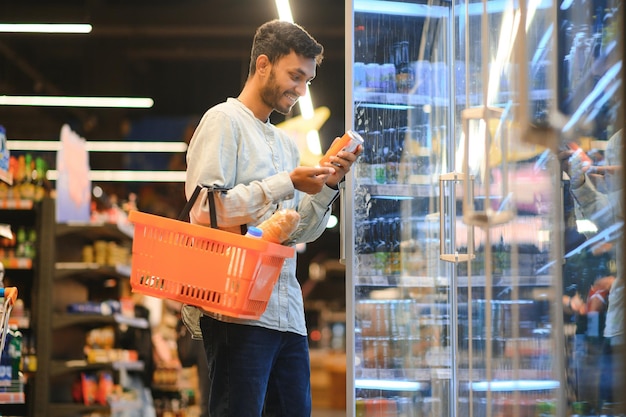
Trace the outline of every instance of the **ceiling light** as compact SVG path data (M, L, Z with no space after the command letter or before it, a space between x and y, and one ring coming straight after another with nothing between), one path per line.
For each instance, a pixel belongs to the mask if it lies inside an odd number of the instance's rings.
M0 95L0 105L27 106L43 106L66 107L96 107L119 108L151 108L155 102L151 98L131 97L82 97L60 96L12 96Z
M312 119L314 116L314 109L308 85L307 86L305 95L298 100L301 115L303 119ZM275 0L277 11L279 16L279 20L294 23L289 0ZM307 146L310 151L315 154L321 154L321 145L318 130L315 129L308 132L306 136L307 140Z
M0 32L13 33L72 33L81 34L90 33L93 27L89 24L28 24L0 23Z
M186 152L187 148L187 144L183 142L163 141L154 142L134 141L85 141L86 150L90 152L166 152L179 153ZM7 140L7 148L12 151L57 151L61 149L61 141L17 140Z
M294 23L293 19L289 0L275 0L276 6L278 12L279 18L279 20L291 22Z
M120 170L90 170L88 174L89 179L94 182L185 182L186 176L186 171L142 171ZM52 169L47 172L47 179L55 182L58 178L58 171Z

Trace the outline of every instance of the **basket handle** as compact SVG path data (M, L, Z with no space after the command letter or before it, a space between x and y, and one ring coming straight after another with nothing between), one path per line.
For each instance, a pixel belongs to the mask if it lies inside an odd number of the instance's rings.
M186 222L190 220L189 213L200 193L203 188L207 188L209 203L210 219L211 227L216 229L218 228L217 221L217 217L215 209L215 199L214 192L218 191L220 192L224 192L229 190L229 188L216 186L214 184L213 186L197 185L194 191L177 218L177 220L184 221Z

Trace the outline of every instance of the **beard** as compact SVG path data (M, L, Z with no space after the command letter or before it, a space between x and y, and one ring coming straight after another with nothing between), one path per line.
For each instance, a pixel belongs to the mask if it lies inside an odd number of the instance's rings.
M279 85L277 84L274 70L272 69L266 84L263 87L260 92L261 98L265 104L281 114L288 114L296 103L290 101L288 105L280 104L284 100L288 100L284 94L285 92L281 90ZM298 96L294 92L293 95Z

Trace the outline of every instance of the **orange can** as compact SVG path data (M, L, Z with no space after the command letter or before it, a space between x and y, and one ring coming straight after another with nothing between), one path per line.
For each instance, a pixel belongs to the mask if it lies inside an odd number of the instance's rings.
M592 166L593 162L593 161L576 142L569 142L567 146L568 146L568 148L576 153L580 153L581 157L582 160Z
M335 156L342 150L353 153L357 151L358 146L363 144L364 142L363 138L357 133L349 129L340 139L335 141L331 146L326 153L322 158L319 163L320 167L324 165L324 163L330 162L330 157Z

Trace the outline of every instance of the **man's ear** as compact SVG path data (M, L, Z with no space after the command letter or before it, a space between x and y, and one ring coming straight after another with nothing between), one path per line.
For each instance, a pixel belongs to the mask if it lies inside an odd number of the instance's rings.
M260 75L265 76L268 72L270 70L271 64L267 55L262 54L257 57L256 64L256 72Z

